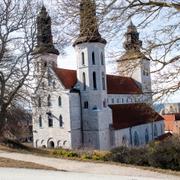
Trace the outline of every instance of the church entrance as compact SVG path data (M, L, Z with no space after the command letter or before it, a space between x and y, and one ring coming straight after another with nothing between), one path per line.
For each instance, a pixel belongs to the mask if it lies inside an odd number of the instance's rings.
M52 141L49 142L49 147L52 148L56 147L55 146L54 142Z

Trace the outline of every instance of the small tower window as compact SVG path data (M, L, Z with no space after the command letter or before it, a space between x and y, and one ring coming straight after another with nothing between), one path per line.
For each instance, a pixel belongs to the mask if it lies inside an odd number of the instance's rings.
M105 90L105 75L103 71L102 74L102 89Z
M38 101L38 107L41 107L41 98L39 96Z
M48 125L49 127L53 127L53 120L51 112L49 112L48 115Z
M61 114L59 117L59 126L62 127L63 127L63 119Z
M92 52L92 64L95 65L95 54L96 53Z
M83 89L85 92L86 88L86 77L84 71L82 75L83 77Z
M96 77L96 72L93 72L93 86L94 90L97 90L97 86Z
M85 63L85 55L83 51L81 55L82 57L82 65L86 64Z
M62 100L61 96L59 96L58 101L58 105L61 106L62 106Z
M101 65L104 65L104 56L102 52L101 53Z
M47 105L50 106L51 106L51 96L49 94L47 100Z
M84 109L88 109L88 101L85 101L84 104Z
M41 129L42 125L42 118L43 117L39 116L39 126Z
M144 69L143 71L143 75L146 76L146 73Z

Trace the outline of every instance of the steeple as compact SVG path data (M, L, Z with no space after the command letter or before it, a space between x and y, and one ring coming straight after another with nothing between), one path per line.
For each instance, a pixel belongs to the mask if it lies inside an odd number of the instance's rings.
M142 42L139 38L139 34L136 27L132 22L131 20L130 23L127 28L127 32L125 34L125 38L124 47L126 51L117 62L121 61L122 60L136 60L140 58L147 59L148 61L148 58L141 52Z
M90 42L99 42L105 44L106 44L106 40L102 38L99 32L98 28L98 24L96 14L96 8L95 1L93 0L81 0L80 7L80 34L76 41L74 42L73 46L74 46L81 43Z
M53 39L51 29L51 18L48 14L44 5L43 5L39 14L37 17L37 45L33 53L33 54L46 53L50 53L54 54L59 55L59 51L54 47L53 43Z
M136 27L132 22L131 20L126 33L125 36L126 39L124 43L124 47L127 51L131 50L140 51L140 49L142 46L142 42L143 41L139 40L139 33L137 31Z

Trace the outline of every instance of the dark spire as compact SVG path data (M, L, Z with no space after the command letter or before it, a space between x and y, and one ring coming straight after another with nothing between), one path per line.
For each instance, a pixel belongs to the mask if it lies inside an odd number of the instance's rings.
M149 59L141 52L142 42L139 38L139 32L138 34L136 26L132 23L132 22L131 20L130 23L127 29L127 32L125 34L125 38L124 47L126 51L117 62L121 61L122 60L136 60L140 58L147 59Z
M138 34L136 26L132 23L132 22L131 20L126 33L125 36L126 39L124 43L124 47L127 51L132 50L140 51L140 49L142 46L142 42L143 41L139 40L139 32Z
M99 42L105 44L106 44L106 40L102 38L98 30L98 26L96 14L96 8L95 1L93 0L81 0L80 7L80 34L78 38L74 43L73 46L74 46L81 43L90 42Z
M59 51L56 49L55 48L53 44L53 39L51 29L51 18L48 14L44 5L43 5L40 12L37 17L37 45L33 53L33 54L46 53L50 53L59 55Z

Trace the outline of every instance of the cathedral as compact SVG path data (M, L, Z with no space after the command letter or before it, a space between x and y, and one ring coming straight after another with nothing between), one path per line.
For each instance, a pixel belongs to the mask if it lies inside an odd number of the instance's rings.
M77 70L64 69L57 67L57 58L60 52L54 47L51 29L51 19L45 7L43 6L37 17L37 45L32 54L34 58L33 62L35 71L36 88L32 97L33 111L33 141L34 147L41 148L56 148L60 147L70 149L86 148L90 149L109 150L115 147L122 146L130 146L128 147L142 146L146 144L164 133L164 121L162 117L151 108L152 99L150 69L150 60L141 52L142 42L139 38L139 34L132 21L127 28L124 45L125 53L116 61L118 68L118 75L114 75L106 74L105 47L107 42L99 32L94 1L88 0L81 0L80 7L80 32L78 37L73 44L76 55L74 59L77 63Z

